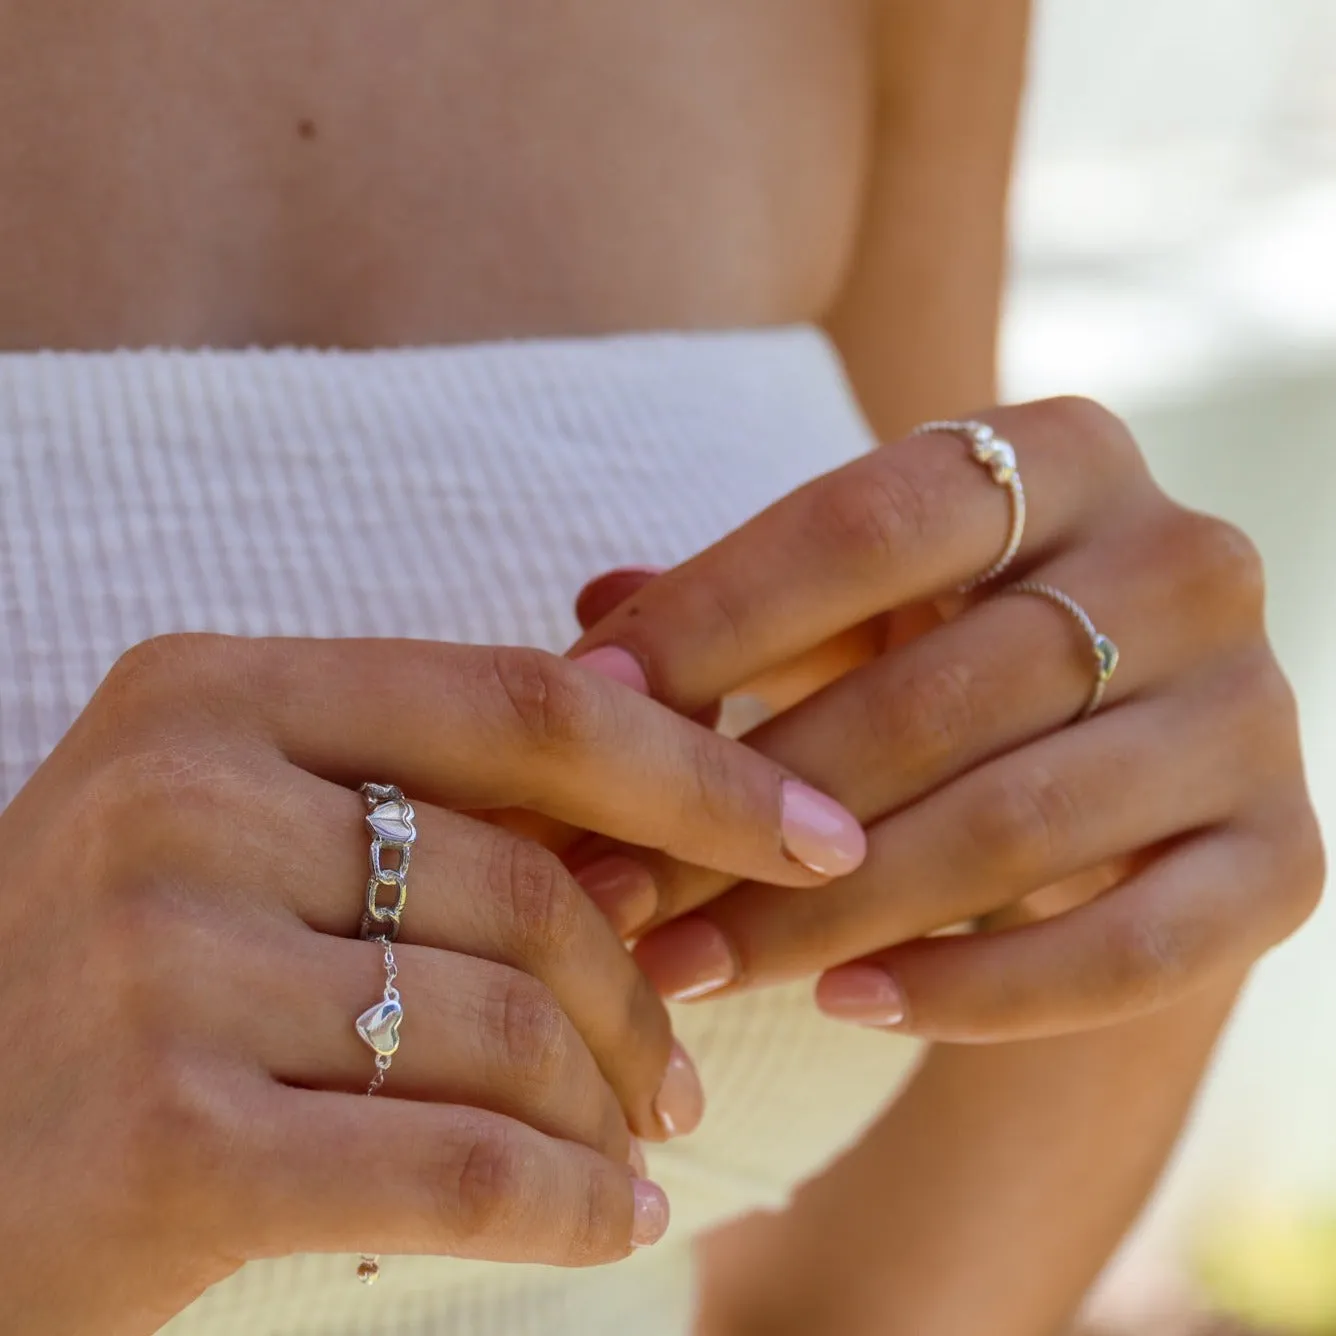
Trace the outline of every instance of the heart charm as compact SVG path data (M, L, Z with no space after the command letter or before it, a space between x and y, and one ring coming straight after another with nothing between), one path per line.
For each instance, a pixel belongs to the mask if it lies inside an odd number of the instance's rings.
M380 804L366 816L367 824L375 835L388 844L410 846L416 840L416 832L413 825L414 811L408 803L401 801L391 801Z
M385 999L370 1008L359 1017L356 1023L357 1033L378 1056L389 1057L396 1053L400 1040L399 1030L403 1015L402 1004L396 1000Z

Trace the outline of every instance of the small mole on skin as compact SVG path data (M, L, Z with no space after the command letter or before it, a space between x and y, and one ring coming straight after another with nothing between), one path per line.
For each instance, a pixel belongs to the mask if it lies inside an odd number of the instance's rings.
M300 138L307 140L311 140L317 137L317 128L315 122L308 118L302 118L297 125L297 131Z

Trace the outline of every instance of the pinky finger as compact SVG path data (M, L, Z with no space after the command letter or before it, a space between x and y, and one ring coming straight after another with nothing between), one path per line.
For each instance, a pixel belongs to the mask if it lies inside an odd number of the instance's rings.
M1048 920L998 932L919 939L826 971L817 984L817 1006L831 1018L907 1032L944 1042L985 1043L1035 1039L1117 1023L1160 1009L1228 972L1238 973L1303 920L1294 896L1280 895L1275 841L1256 832L1231 828L1196 835L1174 846L1127 881L1089 903Z
M587 1147L547 1136L518 1121L475 1108L274 1087L275 1108L262 1135L264 1210L254 1213L265 1234L254 1243L261 1257L306 1252L428 1254L575 1267L618 1261L635 1248L657 1242L668 1226L668 1202L661 1189Z

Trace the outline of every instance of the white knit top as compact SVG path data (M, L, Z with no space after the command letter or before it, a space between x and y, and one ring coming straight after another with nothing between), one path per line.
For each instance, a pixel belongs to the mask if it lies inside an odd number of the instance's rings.
M765 332L647 336L368 353L244 352L5 355L0 361L0 800L7 802L67 729L117 655L152 634L185 629L256 635L423 637L564 647L578 634L570 604L585 579L616 564L675 564L799 483L866 450L871 442L831 347L816 330L798 328ZM169 1336L604 1336L681 1336L691 1328L690 1238L701 1229L750 1207L775 1203L844 1144L895 1090L915 1049L907 1042L822 1020L805 985L675 1009L677 1031L699 1064L710 1104L703 1127L689 1139L650 1151L650 1171L669 1191L675 1219L666 1241L618 1265L581 1273L430 1258L388 1258L378 1287L358 1286L349 1257L302 1257L250 1265L168 1325Z

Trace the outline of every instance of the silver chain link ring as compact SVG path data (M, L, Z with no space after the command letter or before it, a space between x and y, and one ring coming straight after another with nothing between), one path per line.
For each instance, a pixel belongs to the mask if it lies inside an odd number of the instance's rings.
M361 936L367 940L383 937L396 941L407 896L407 875L417 834L414 823L415 813L398 786L367 783L361 787L368 809L366 821L372 836L369 856L371 875L367 883L365 908L361 928ZM393 903L383 905L378 902L382 886L393 887L396 893ZM398 853L399 861L396 867L385 867L382 860L385 849Z

